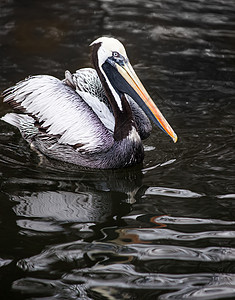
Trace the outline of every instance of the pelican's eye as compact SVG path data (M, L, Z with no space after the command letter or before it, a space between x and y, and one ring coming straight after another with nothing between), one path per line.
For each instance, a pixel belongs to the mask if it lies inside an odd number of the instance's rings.
M112 54L113 57L116 58L120 58L120 54L116 51L113 51Z
M116 63L122 66L124 65L127 60L127 59L124 58L119 52L115 51L113 51L112 54L112 60Z

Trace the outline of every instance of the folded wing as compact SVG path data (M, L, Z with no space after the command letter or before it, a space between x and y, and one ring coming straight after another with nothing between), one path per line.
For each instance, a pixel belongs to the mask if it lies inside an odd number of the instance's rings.
M79 94L74 91L71 87L54 77L46 75L39 75L30 77L16 84L15 86L8 89L3 93L4 98L4 102L7 102L17 109L34 117L37 123L50 135L58 136L58 142L62 144L66 144L77 147L78 151L95 152L106 151L114 144L113 136L100 120L89 105L85 102Z

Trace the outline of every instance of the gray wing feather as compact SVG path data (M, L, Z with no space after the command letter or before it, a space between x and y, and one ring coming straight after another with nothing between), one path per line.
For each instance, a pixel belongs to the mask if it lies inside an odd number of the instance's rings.
M78 70L72 74L67 70L65 73L65 78L64 82L68 85L74 88L76 91L92 109L104 125L113 135L115 124L115 119L112 111L111 106L105 94L105 92L95 69L89 68L84 68Z

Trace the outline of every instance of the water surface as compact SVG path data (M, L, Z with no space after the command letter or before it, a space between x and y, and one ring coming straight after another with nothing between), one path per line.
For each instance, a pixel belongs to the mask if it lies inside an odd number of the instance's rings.
M17 130L0 121L0 194L1 198L0 223L0 279L1 299L164 299L235 299L235 259L234 122L235 81L234 0L156 1L111 1L51 1L5 0L0 3L0 60L1 64L0 83L1 91L29 75L36 74L50 74L62 79L67 68L72 72L79 68L91 66L89 44L96 38L103 35L114 36L123 42L133 66L148 91L179 136L179 141L175 144L156 128L144 143L146 156L143 164L129 169L101 171L85 170L46 160L41 161L22 138ZM8 106L1 104L1 115L10 110Z

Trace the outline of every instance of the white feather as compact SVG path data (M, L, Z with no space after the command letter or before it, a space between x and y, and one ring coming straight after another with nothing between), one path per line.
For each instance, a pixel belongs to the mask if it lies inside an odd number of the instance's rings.
M106 104L100 101L95 97L86 92L76 91L92 109L107 129L113 133L114 132L115 122L114 116L110 111L106 105Z
M27 115L18 114L14 113L8 113L2 117L1 116L1 120L5 121L5 122L10 124L20 129L22 125L32 123L33 125L34 121L33 118Z
M113 137L103 125L91 109L74 91L59 80L51 76L45 75L38 75L30 78L17 84L16 86L11 89L11 93L8 93L5 99L6 102L13 99L15 101L25 108L28 113L35 115L46 129L48 134L60 136L59 141L60 143L73 145L78 144L84 144L79 149L92 152L100 151L104 149L106 150L112 146L113 142Z

